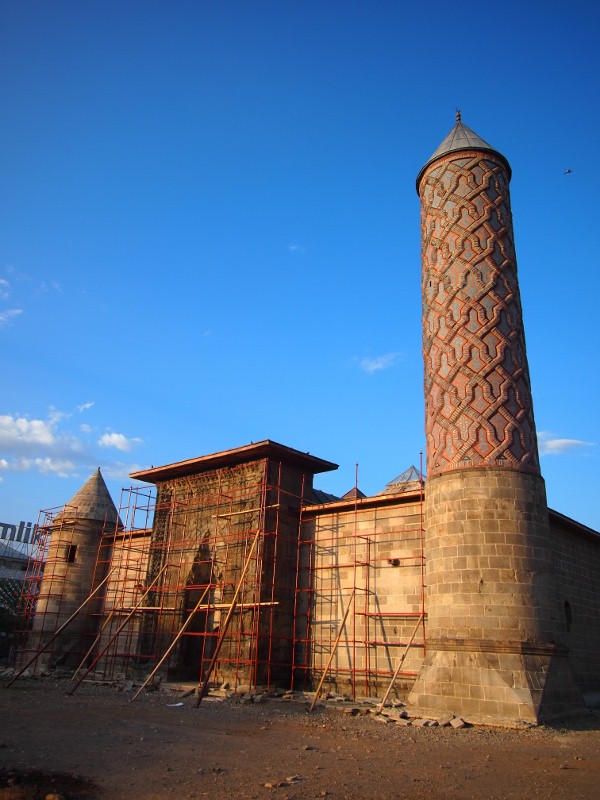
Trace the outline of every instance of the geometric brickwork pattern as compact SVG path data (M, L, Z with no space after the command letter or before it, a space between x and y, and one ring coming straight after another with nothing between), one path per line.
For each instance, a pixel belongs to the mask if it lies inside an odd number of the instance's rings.
M540 472L516 265L507 172L502 160L489 153L474 150L451 153L430 164L420 182L423 273L423 348L425 368L427 471L429 477L457 467L492 466Z

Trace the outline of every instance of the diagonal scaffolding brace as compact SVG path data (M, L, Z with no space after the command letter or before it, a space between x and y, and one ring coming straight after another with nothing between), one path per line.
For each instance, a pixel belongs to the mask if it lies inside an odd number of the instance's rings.
M241 573L227 616L219 633L219 637L211 660L203 682L198 685L198 694L195 705L197 708L200 704L203 696L207 689L209 681L234 613L237 606L238 600L247 571L249 567L261 533L261 528L259 527L256 532L254 537Z
M413 642L418 630L424 619L424 614L421 613L413 632L400 658L389 685L380 704L376 708L376 714L380 714L385 705L400 671L401 668Z
M111 646L128 623L131 618L136 612L142 604L154 585L165 571L170 565L165 563L142 595L139 602L127 616L102 650L95 658L79 680L75 684L66 694L72 695L98 662Z
M319 696L321 689L330 666L342 636L350 610L353 604L356 592L356 587L354 587L348 602L346 610L340 626L338 634L319 683L313 700L309 708L309 712L312 712Z
M211 584L207 585L198 602L181 627L175 638L171 643L162 657L138 690L131 699L130 703L135 700L151 680L167 658L191 622L194 616L200 609L211 587Z
M50 638L12 679L4 688L9 688L27 669L30 666L42 655L58 637L71 623L78 615L88 603L98 592L107 581L116 568L113 568L84 601L76 610L55 632Z

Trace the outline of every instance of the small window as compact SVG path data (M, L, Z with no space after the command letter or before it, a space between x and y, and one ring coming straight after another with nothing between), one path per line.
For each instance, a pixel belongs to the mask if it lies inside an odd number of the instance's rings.
M62 551L61 556L65 562L70 563L74 563L77 549L76 545L71 544L69 545L62 545Z
M570 632L572 623L572 614L571 605L569 601L565 601L564 605L564 609L565 619L567 627L567 631Z

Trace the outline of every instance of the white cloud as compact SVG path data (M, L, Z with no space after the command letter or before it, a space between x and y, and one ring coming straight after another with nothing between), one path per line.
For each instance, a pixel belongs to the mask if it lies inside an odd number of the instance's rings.
M296 243L292 243L288 245L288 250L291 252L305 253L306 249L305 247Z
M33 279L28 275L17 269L12 265L6 265L5 272L10 275L11 275L13 280L22 282L31 283L33 282Z
M8 299L10 292L10 285L8 281L4 279L0 279L0 299Z
M136 464L128 464L99 457L90 435L96 429L84 423L78 426L74 421L74 413L65 412L50 406L46 419L34 418L24 414L0 414L0 474L21 473L36 473L42 476L70 478L89 474L100 463L105 474L115 479L128 479L130 473L142 468ZM107 432L95 443L103 448L114 447L117 451L128 452L144 441L139 438L129 438L122 434ZM93 403L85 403L79 407L89 408Z
M91 401L84 403L77 406L77 409L80 413L91 408L95 405L95 401Z
M581 447L594 446L594 443L576 439L560 438L549 432L541 431L538 434L538 443L541 455L557 455L581 448Z
M81 441L71 433L60 431L58 427L59 423L70 416L51 407L47 419L32 419L23 415L0 415L0 446L6 455L11 455L15 460L9 465L9 469L16 469L21 470L33 467L35 458L51 457L57 459L72 459L76 457L80 459L83 454L83 447ZM18 465L18 459L29 459L26 465Z
M10 324L11 320L23 313L23 309L10 309L0 313L0 327L6 326Z
M53 291L62 294L63 290L59 283L53 279L48 282L42 280L37 289L37 294L44 294Z
M54 426L64 419L69 419L72 415L71 413L61 411L52 406L49 409L49 423Z
M27 472L36 471L44 475L53 474L63 477L72 477L77 475L77 464L72 460L64 458L54 458L50 456L32 458L24 457L16 458L10 462L4 459L0 467L6 471L15 472Z
M32 459L33 467L43 474L55 474L61 477L71 477L77 475L77 466L73 461L66 459L56 459L51 457L39 458Z
M372 358L363 358L360 362L360 368L369 374L390 368L399 360L400 354L398 353L389 353L384 355Z
M116 461L106 466L103 466L102 471L105 477L115 480L126 481L130 481L130 474L141 470L145 467L141 465L132 463L128 464L123 462Z
M10 415L0 415L0 445L6 449L21 449L23 445L35 445L50 446L55 443L55 439L52 422L37 419L31 420L24 417L14 417Z
M124 452L130 452L136 445L141 444L143 440L138 438L128 438L124 435L120 433L104 433L98 441L98 444L103 447L113 447Z

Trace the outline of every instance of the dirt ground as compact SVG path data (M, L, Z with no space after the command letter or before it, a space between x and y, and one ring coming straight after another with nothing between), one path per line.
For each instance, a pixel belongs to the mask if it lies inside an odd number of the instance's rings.
M515 731L477 726L462 729L383 724L371 715L352 716L341 708L318 706L309 714L305 703L272 698L259 703L205 699L198 709L192 696L181 700L181 693L165 689L143 694L131 703L132 691L84 683L73 696L65 695L70 682L49 678L19 680L10 688L0 684L0 800L131 800L164 800L246 798L272 800L320 798L339 800L405 798L435 800L480 797L502 800L514 798L567 798L571 800L596 800L600 795L600 716L597 712L550 726Z

